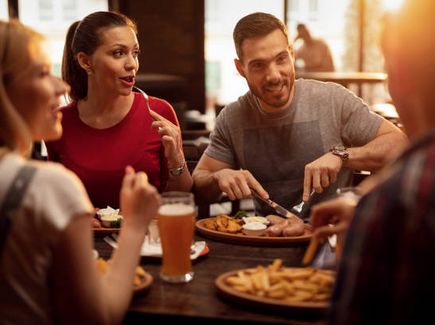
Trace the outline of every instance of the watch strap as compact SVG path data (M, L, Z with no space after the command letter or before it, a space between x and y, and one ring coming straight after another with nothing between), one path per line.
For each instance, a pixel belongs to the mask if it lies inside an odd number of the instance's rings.
M334 155L338 156L343 162L349 159L349 154L346 147L342 146L343 145L339 145L337 146L333 146L330 150L330 152Z
M184 159L182 163L179 167L169 168L168 167L169 173L172 176L178 176L182 174L184 170L186 163Z

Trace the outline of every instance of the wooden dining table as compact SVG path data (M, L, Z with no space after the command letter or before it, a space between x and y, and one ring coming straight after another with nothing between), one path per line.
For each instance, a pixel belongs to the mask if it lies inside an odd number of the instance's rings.
M200 257L193 262L194 279L189 283L183 284L172 284L164 282L159 278L161 259L157 257L142 257L140 263L146 271L152 275L153 283L146 291L135 293L123 324L181 321L188 324L216 324L220 323L229 324L253 323L258 324L318 324L323 322L325 318L325 310L312 310L282 309L276 310L267 306L254 306L244 302L234 301L227 297L221 296L215 286L215 281L218 276L226 272L236 270L270 264L277 258L282 259L285 266L292 267L301 266L302 259L308 243L287 244L280 247L272 247L236 244L218 241L196 234L194 238L198 241L206 241L209 250L208 254ZM106 243L102 237L95 237L95 247L102 258L109 258L113 248Z
M312 79L318 80L326 82L335 82L340 84L347 88L352 84L357 85L358 89L358 96L362 97L362 84L377 84L385 82L387 79L387 74L382 72L360 72L356 71L352 72L309 72L299 71L295 73L297 78Z

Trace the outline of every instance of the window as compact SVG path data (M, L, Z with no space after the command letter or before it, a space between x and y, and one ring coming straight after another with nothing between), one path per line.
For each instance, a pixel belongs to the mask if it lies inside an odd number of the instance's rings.
M245 80L238 73L234 65L233 61L236 56L235 49L233 43L232 34L234 27L239 19L248 14L258 11L263 11L273 14L284 20L284 8L282 0L215 0L206 0L205 5L205 41L206 75L207 109L213 109L215 104L224 104L235 100L248 90Z
M354 70L356 69L343 66L343 56L345 52L346 34L346 11L349 6L350 0L311 0L307 1L293 0L288 0L287 26L289 30L290 37L294 38L297 34L296 27L298 23L304 23L310 31L313 37L318 37L324 39L328 44L331 50L333 56L335 67L337 71ZM299 40L295 44L295 48L301 44ZM333 7L333 12L329 9Z
M284 20L284 4L287 3L287 24L289 31L289 36L293 39L296 35L296 27L298 23L305 23L310 30L313 36L322 38L329 44L333 57L336 71L360 71L359 60L359 20L361 16L359 9L360 0L278 0L274 1L254 0L206 0L205 5L205 45L207 109L213 108L215 104L223 105L235 100L248 90L245 80L239 75L234 65L233 60L236 56L232 39L232 31L237 21L246 14L257 11L263 11L271 13ZM378 72L383 70L383 59L379 49L377 36L380 30L379 22L383 11L382 1L364 0L365 14L363 32L365 40L364 45L362 71ZM373 86L369 85L365 99L371 103L388 100L384 85Z
M8 20L8 0L0 0L0 19L4 20Z
M108 0L45 0L19 0L19 19L25 24L45 35L48 41L49 52L53 63L53 72L60 77L62 55L66 33L69 26L75 21L81 19L89 13L100 10L108 10Z

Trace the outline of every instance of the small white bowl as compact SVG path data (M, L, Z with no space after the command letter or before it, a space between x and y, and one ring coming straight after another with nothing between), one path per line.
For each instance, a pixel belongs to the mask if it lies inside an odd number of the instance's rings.
M262 223L266 225L267 225L271 222L269 220L262 216L250 216L246 217L243 217L242 219L245 224L250 223L257 222Z
M242 230L245 235L252 236L259 236L263 235L267 227L264 223L260 222L250 222L248 223L247 223L242 226Z
M100 215L100 218L102 226L108 228L118 228L121 226L122 220L122 216L117 214L102 214L104 215Z

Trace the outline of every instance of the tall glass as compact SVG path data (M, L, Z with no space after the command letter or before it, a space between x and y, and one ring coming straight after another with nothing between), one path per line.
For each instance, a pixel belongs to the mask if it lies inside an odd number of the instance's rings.
M162 266L160 276L162 280L174 283L182 283L192 281L194 273L192 267L190 256L192 242L193 238L195 218L195 212L194 197L192 193L186 192L166 192L162 194L162 204L157 214L159 232L163 255Z
M349 200L353 202L351 203L356 205L360 198L362 193L361 192L359 188L357 187L349 186L351 187L344 187L338 188L336 192L338 198L339 197L344 198ZM337 261L340 259L342 254L344 242L344 234L339 232L336 236L336 247L335 249ZM349 215L345 217L349 218Z

